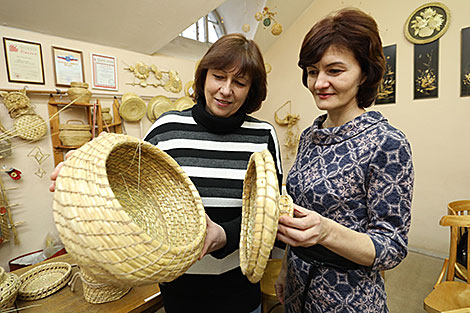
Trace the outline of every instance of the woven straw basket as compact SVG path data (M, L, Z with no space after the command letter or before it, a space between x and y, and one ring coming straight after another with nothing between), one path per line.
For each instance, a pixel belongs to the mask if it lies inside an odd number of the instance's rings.
M64 146L80 146L87 142L92 138L91 127L90 125L84 125L83 121L79 120L69 120L64 124L59 124L59 138ZM78 122L78 124L70 124L70 122Z
M124 287L171 281L183 274L197 259L202 249L206 228L206 219L202 201L195 187L187 175L171 157L151 144L126 135L105 133L84 145L65 161L57 179L53 205L54 218L61 238L66 248L83 270L99 282Z
M56 292L66 285L71 277L72 269L71 265L65 262L51 262L33 268L20 276L21 286L18 292L18 298L24 300L37 300L48 296Z
M12 308L16 299L19 289L21 284L18 276L12 273L6 273L2 267L0 267L0 312L4 309Z
M250 158L244 182L242 212L242 221L240 237L240 264L242 272L252 283L256 283L260 281L264 273L276 237L279 215L286 214L292 216L293 210L292 199L286 195L280 196L279 192L279 188L275 165L271 153L267 150L253 153Z

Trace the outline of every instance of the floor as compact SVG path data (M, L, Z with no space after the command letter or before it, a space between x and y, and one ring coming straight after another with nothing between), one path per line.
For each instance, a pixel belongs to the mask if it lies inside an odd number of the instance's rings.
M414 252L409 252L407 258L398 266L391 270L385 272L385 282L388 299L388 305L391 313L421 313L425 312L423 308L423 300L432 289L442 268L443 260L439 258L429 256ZM165 313L164 309L160 309L155 313Z

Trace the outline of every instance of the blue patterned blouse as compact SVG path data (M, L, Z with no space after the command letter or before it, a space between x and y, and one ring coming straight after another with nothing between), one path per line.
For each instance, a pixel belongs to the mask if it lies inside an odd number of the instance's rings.
M410 145L403 133L390 125L380 112L370 111L339 127L321 129L322 122L326 119L326 114L318 117L312 126L305 130L302 134L296 159L287 177L287 189L296 204L316 212L349 228L369 235L375 247L376 258L372 267L360 266L356 269L347 270L318 263L305 262L290 250L288 256L288 269L286 299L286 312L388 312L383 280L379 271L393 268L403 260L407 254L407 235L410 227L412 195L414 176Z

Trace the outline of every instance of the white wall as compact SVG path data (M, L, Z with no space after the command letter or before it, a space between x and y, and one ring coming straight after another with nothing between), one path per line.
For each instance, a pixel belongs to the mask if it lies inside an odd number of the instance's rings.
M18 189L6 191L9 204L18 203L17 207L11 209L14 222L26 222L17 228L21 245L15 245L12 240L6 243L0 244L0 266L8 269L8 261L17 256L30 252L41 249L47 233L55 230L52 212L52 194L47 190L50 183L49 176L54 167L49 130L46 137L36 142L29 142L16 137L12 139L12 156L0 160L0 166L19 168L23 174L21 180L17 181L12 180L5 173L0 173L6 188L18 187ZM112 102L111 96L115 94L119 96L126 92L134 92L142 96L146 102L152 97L158 95L165 95L172 98L177 98L184 95L183 91L178 94L168 93L162 88L131 86L125 83L134 81L132 74L124 68L137 62L143 62L148 65L155 64L161 70L176 70L183 84L193 79L195 62L171 57L145 55L124 50L56 37L0 26L0 34L4 37L13 38L41 43L42 48L46 85L27 85L30 90L56 90L52 59L52 45L82 51L84 61L85 79L91 86L91 78L90 53L93 52L117 57L119 90L115 93L99 90L91 90L96 93L109 93L107 96L100 95L93 98L91 102L98 98L104 107L111 106ZM47 121L48 117L47 103L49 99L48 95L40 95L28 93L37 114ZM39 166L35 160L27 156L31 150L38 146L45 153L51 155L41 166L48 173L41 178L34 174ZM150 126L150 122L145 115L141 123L125 123L125 129L130 136L142 137ZM0 89L21 89L26 85L8 82L5 61L2 55L0 62ZM0 122L9 130L14 124L0 98ZM60 87L61 91L66 91L65 87ZM68 101L66 95L64 101Z
M449 7L451 14L451 21L448 30L440 40L439 63L439 98L433 99L413 100L413 44L407 41L403 33L404 25L408 17L416 8L425 3L421 0L397 0L393 1L361 0L350 0L338 1L316 0L280 38L265 55L266 61L272 65L272 71L269 75L268 98L258 116L274 122L273 112L288 100L292 101L293 112L301 115L300 125L302 129L310 125L315 117L323 113L317 109L309 92L301 83L301 71L297 65L299 50L304 36L314 23L330 12L348 6L354 6L367 12L377 19L384 45L397 44L397 61L396 82L397 97L396 104L376 106L370 109L381 111L393 125L404 131L412 145L415 170L415 188L412 212L412 224L409 236L411 248L440 255L446 254L448 250L449 232L447 228L439 226L439 220L446 212L447 203L453 200L470 198L470 146L470 97L460 97L460 44L461 28L470 26L468 15L470 8L470 1L454 0L441 1ZM286 130L277 127L282 142ZM284 161L285 172L290 168L291 162Z

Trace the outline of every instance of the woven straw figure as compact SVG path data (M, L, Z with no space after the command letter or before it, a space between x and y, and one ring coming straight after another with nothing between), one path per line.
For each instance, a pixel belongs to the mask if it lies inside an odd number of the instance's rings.
M287 130L284 145L286 147L287 151L286 155L286 159L290 159L290 155L294 156L299 142L299 134L300 132L297 123L300 119L300 114L291 114L291 102L290 100L285 103L277 110L275 111L274 115L276 123L281 126L287 126ZM289 112L282 119L278 117L277 112L286 105L289 104ZM295 133L294 130L294 126L296 126Z
M206 219L202 201L196 189L188 177L172 158L151 144L126 135L108 133L100 136L89 142L76 151L64 164L56 181L53 206L54 219L61 238L66 248L84 271L99 282L124 287L171 281L184 273L197 259L201 253L206 231Z

